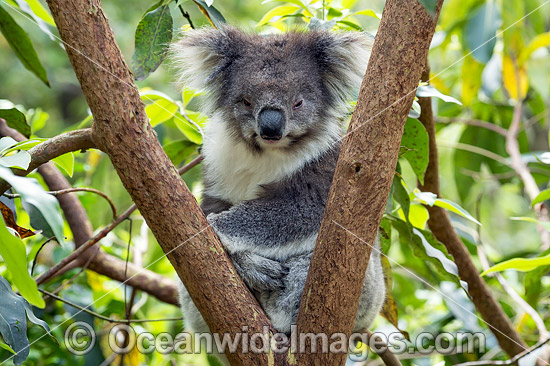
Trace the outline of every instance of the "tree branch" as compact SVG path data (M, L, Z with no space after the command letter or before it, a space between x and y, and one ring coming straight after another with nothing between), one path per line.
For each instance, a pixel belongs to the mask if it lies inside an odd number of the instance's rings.
M453 227L446 211L442 208L434 206L427 206L430 217L428 223L429 228L437 239L444 244L449 252L453 257L458 268L460 278L468 283L469 294L477 310L496 338L502 349L511 357L521 352L527 347L496 300L486 283L481 279L469 253L460 239ZM431 98L424 97L419 99L421 110L420 120L426 128L429 138L429 160L424 179L424 185L418 185L422 191L429 191L440 197L438 157L433 114L431 103ZM429 65L422 76L424 81L429 80Z
M208 325L213 332L226 333L236 336L246 324L250 333L263 333L263 326L271 324L257 301L237 274L214 231L209 225L193 196L189 191L164 152L147 118L139 93L98 0L47 0L48 4L71 62L93 115L93 139L100 148L108 154L121 180L162 248L168 257ZM240 347L237 353L226 353L232 364L268 364L268 354L243 353Z
M327 204L302 297L297 323L299 333L339 332L349 335L353 327L367 266L387 200L397 161L404 125L424 67L422 60L426 59L442 2L438 0L435 17L431 17L420 2L403 0L387 0L355 111L341 150ZM317 354L311 355L298 354L298 364L319 365L343 365L347 354Z
M17 169L13 169L15 175L25 176L41 165L46 163L50 160L67 153L96 147L91 138L91 129L83 129L67 132L54 137L43 142L29 150L31 157L31 162L27 170ZM0 135L6 136L10 136L18 141L22 141L26 139L23 135L8 127L4 120L0 119ZM3 180L0 184L0 194L2 194L11 186Z

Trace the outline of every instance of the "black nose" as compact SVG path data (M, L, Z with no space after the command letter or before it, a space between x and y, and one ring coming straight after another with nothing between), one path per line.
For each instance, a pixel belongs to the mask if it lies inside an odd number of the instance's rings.
M260 112L258 117L258 121L260 133L260 137L265 140L280 140L282 136L283 132L284 124L284 115L282 111L274 109L265 109Z

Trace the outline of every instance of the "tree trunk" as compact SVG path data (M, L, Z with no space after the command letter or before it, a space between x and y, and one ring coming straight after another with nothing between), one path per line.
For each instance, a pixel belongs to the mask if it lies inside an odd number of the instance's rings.
M381 22L374 44L371 57L348 132L344 140L331 188L328 201L301 301L298 323L298 333L343 333L349 336L353 327L366 270L381 218L385 208L396 166L404 125L418 86L443 0L438 0L433 18L417 0L387 0ZM319 365L341 365L345 363L346 354L318 353L314 355L298 355L298 364Z
M101 7L99 0L47 0L71 62L93 115L93 139L96 145L108 154L121 180L194 300L201 313L213 332L237 334L247 324L249 333L262 332L262 326L271 324L262 309L237 274L213 230L208 224L195 199L164 152L150 124L131 74L116 43L114 36ZM268 354L243 353L240 348L237 354L227 354L233 364L267 364Z

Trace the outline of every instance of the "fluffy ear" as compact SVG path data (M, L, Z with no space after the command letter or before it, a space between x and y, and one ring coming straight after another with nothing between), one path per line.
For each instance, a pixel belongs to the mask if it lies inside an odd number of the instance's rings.
M364 32L353 32L331 33L327 32L318 34L318 51L317 53L325 83L333 100L338 104L342 103L347 105L349 98L355 96L359 89L366 70L372 47L374 40L373 36Z
M238 31L229 27L225 27L220 29L206 28L191 30L184 32L181 39L171 45L170 52L170 56L176 70L180 87L188 87L195 90L200 90L209 89L214 92L214 85L219 85L222 83L212 83L230 64L237 56L237 47L234 47L234 43L238 41L239 35Z

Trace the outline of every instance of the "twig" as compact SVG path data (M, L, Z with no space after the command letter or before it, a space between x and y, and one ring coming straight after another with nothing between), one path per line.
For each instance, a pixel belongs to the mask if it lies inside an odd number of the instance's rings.
M137 208L135 204L133 204L110 224L86 242L76 249L73 252L40 276L37 280L38 285L42 284L54 277L63 274L63 268L81 255L88 249L102 239L122 222L128 218ZM194 159L183 167L178 170L178 174L183 174L193 167L199 164L203 159L201 155L200 155Z
M50 297L62 302L68 305L91 315L99 319L112 323L143 323L150 322L173 321L177 321L184 319L181 317L165 318L155 319L116 319L105 316L88 309L88 307L84 307L58 296L43 289L39 289L39 291Z
M550 341L550 338L544 340L539 342L533 346L526 349L508 360L503 361L497 360L493 361L487 360L479 361L475 361L458 364L454 366L479 366L492 365L496 366L505 365L517 365L518 360L526 356L544 345Z
M445 117L437 116L435 118L435 122L440 123L447 124L454 123L458 123L484 128L491 131L495 132L505 137L508 131L504 128L493 123L487 121L476 119L472 119L452 117Z
M384 351L379 353L373 349L383 362L387 366L402 366L402 364L397 356L391 352L387 344L385 344L382 338L368 330L366 332L370 340L371 337L375 337L375 344L383 346Z
M502 349L511 357L523 351L527 346L513 326L509 319L485 282L479 277L479 272L472 259L470 254L459 237L452 225L448 215L443 208L427 206L430 216L428 222L429 228L437 239L445 245L458 267L460 278L468 283L469 291L472 301L485 322L496 338ZM440 196L439 177L438 157L434 118L431 102L431 98L418 98L421 106L421 113L420 120L426 128L429 138L429 161L424 180L424 185L418 185L422 191L428 191ZM429 79L429 65L426 59L426 68L422 78L423 82ZM504 158L498 156L499 160Z
M113 214L113 219L116 219L117 215L117 211L113 201L108 195L101 191L93 188L83 187L73 187L75 188L62 189L64 190L51 191L45 192L51 195L56 197L64 194L76 192L89 192L94 193L104 198L108 203L110 207ZM19 194L14 194L4 193L3 195L9 198L19 198L22 196Z
M29 150L31 157L31 161L27 170L14 169L14 174L21 176L25 176L41 165L57 157L70 152L79 151L96 147L91 138L91 129L83 129L64 133L47 140ZM5 122L0 122L0 135L10 135L7 129ZM4 181L0 183L0 194L4 193L11 186Z
M506 136L506 150L510 156L510 165L521 179L524 185L524 189L531 201L537 197L540 191L536 182L529 170L526 164L522 161L521 154L517 137L519 130L522 117L523 104L523 100L518 100L514 108L513 118ZM537 224L537 228L542 241L542 249L545 250L550 247L550 233L543 228L541 224ZM547 212L542 203L539 203L534 206L534 210L539 220L543 222L548 222L549 218Z
M183 16L187 20L189 24L192 29L195 29L195 26L194 26L189 14L189 13L184 10L181 4L177 6L178 7Z
M34 273L34 271L37 261L38 257L40 253L45 246L46 244L55 239L57 239L54 237L50 237L42 244L36 253L32 264L31 271L31 275L35 274Z

